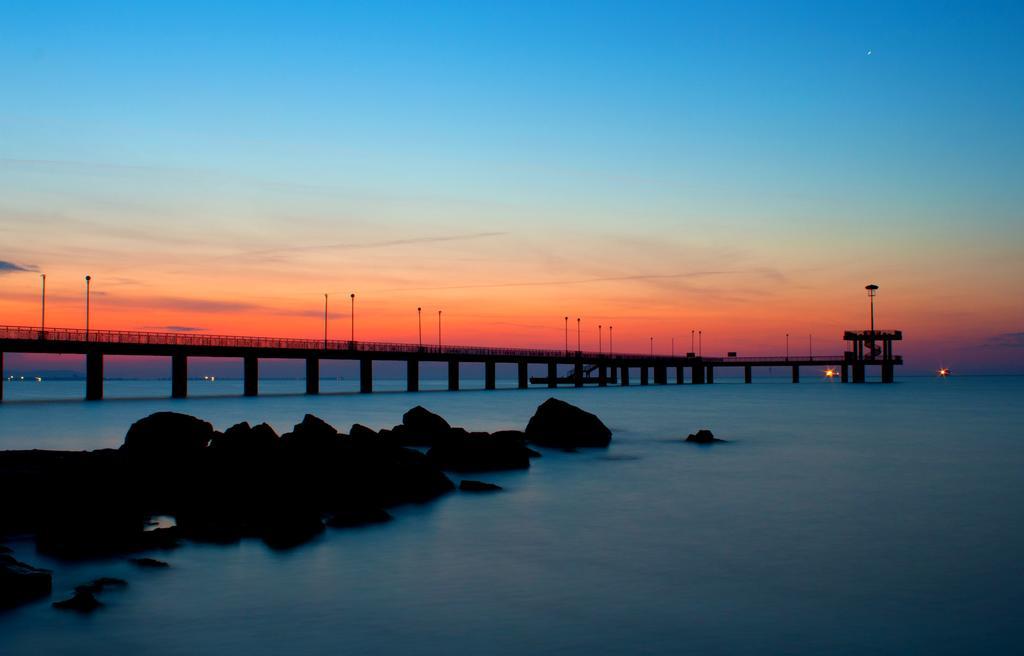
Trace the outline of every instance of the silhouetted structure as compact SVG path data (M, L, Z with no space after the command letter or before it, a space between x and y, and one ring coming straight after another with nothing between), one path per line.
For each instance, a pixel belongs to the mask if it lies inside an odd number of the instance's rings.
M86 399L102 399L104 358L108 355L168 356L172 363L171 390L173 398L187 397L188 357L236 357L244 360L244 395L257 396L260 358L306 360L306 393L319 394L319 364L321 360L358 360L361 392L373 392L373 361L404 361L407 365L407 390L418 391L420 362L443 362L448 364L448 389L459 390L459 364L481 362L485 364L485 389L496 388L496 364L516 364L518 388L527 388L531 383L555 387L560 384L605 386L609 384L631 385L630 369L639 369L639 385L648 385L652 377L655 385L667 384L670 370L675 369L674 383L683 384L685 369L690 369L690 383L713 383L715 368L744 367L744 382L752 382L754 367L791 367L793 383L799 382L800 367L841 366L842 382L849 382L848 368L853 368L853 383L864 382L866 367L879 366L882 382L893 382L894 366L902 364L902 357L892 353L892 342L903 339L900 330L847 331L844 336L852 348L841 356L778 357L711 357L688 353L684 356L529 349L343 341L147 332L133 332L0 326L0 372L5 352L76 354L86 355ZM530 379L527 368L532 364L546 364L548 376ZM571 366L571 374L559 376L558 366ZM3 386L0 380L0 400L3 396Z

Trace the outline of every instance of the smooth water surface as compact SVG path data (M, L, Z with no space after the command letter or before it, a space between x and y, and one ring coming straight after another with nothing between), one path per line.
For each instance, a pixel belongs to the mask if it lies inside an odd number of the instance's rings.
M575 453L548 451L528 471L472 476L501 484L506 490L489 496L455 492L431 504L398 508L394 523L362 529L332 530L299 549L276 553L254 539L230 546L194 545L152 554L173 564L168 571L137 570L123 560L65 564L41 557L27 541L9 542L20 559L55 570L54 599L65 597L75 585L104 574L129 579L129 588L101 595L107 606L89 617L59 612L43 601L0 615L1 654L338 654L538 653L543 654L1012 654L1024 651L1024 632L1017 617L1024 601L1024 446L1024 378L903 379L895 385L776 384L560 389L555 395L598 413L615 432L611 448ZM165 399L167 382L125 382L141 400L18 402L0 404L0 448L84 449L119 445L130 422L155 410L171 409L207 418L220 430L239 420L268 421L282 433L309 411L345 430L353 421L377 427L394 425L409 406L420 403L460 425L481 430L522 427L549 390L443 392ZM704 447L681 443L682 436L704 426L731 442Z

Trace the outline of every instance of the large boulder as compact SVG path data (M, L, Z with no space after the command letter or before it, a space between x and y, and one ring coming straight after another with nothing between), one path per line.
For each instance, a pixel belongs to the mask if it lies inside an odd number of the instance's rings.
M550 398L539 406L527 425L525 433L528 440L537 445L569 449L580 447L607 447L611 440L612 433L596 415L563 401L554 398Z
M49 571L33 567L17 560L9 554L0 554L0 608L13 607L40 597L48 596L52 589L52 576Z
M194 455L207 447L216 434L210 423L189 415L172 412L157 412L135 422L128 430L121 450L132 455L161 458L180 458Z
M437 440L426 455L443 469L461 472L486 471L514 469L524 469L529 467L531 450L526 447L524 440L515 435L478 432L469 433L462 429L452 429L446 437Z
M417 406L404 413L402 424L394 427L389 436L402 446L433 446L437 440L442 439L448 435L452 428L445 419L421 406Z

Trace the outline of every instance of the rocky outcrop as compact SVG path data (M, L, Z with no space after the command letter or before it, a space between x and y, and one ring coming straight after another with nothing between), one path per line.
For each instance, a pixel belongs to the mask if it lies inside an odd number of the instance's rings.
M696 433L690 434L685 438L686 442L694 443L703 445L710 444L717 442L722 442L726 441L714 437L711 431L707 429L699 429Z
M52 589L52 576L49 571L37 568L17 560L9 554L0 554L0 608L7 608L19 605L50 594Z
M570 449L582 447L607 447L611 440L612 433L597 416L561 400L550 398L539 406L527 425L525 434L530 443L542 446Z
M450 433L452 427L445 419L421 406L416 406L403 414L403 423L386 432L385 436L402 446L417 446L428 447L433 446L438 439L442 439Z
M503 489L501 486L494 484L473 480L463 479L459 485L459 490L471 492L484 492L499 491Z

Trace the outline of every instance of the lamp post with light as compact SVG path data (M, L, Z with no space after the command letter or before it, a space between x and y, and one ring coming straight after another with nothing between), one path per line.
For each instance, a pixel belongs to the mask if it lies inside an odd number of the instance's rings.
M91 275L85 275L86 289L86 304L85 341L89 341L90 319L90 293Z
M46 289L46 274L40 274L42 282L41 312L41 324L40 339L45 339L45 311Z

